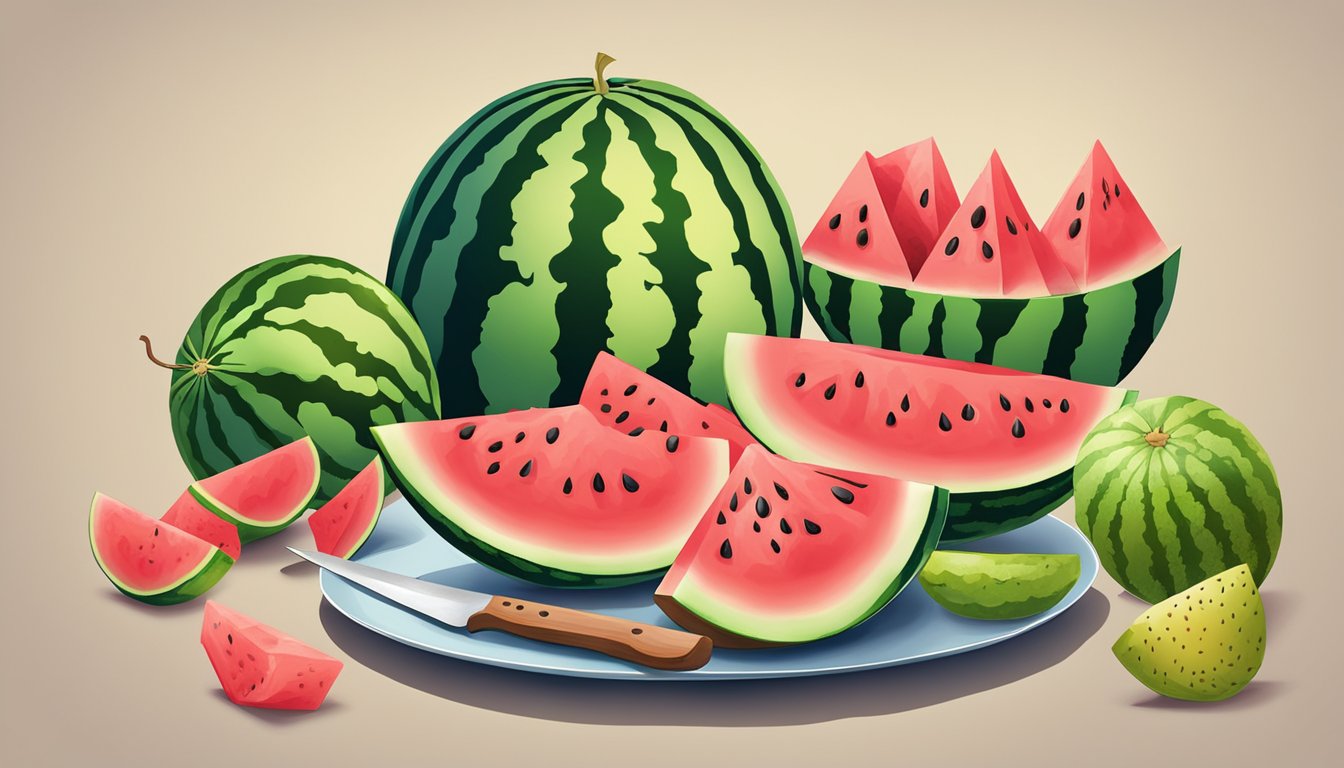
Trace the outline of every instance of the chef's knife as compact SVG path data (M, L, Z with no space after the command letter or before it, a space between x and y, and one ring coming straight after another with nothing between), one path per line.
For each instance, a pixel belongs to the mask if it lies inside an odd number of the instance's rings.
M418 579L320 553L289 547L290 551L330 572L415 612L448 625L466 628L469 632L496 630L535 640L587 649L657 669L676 670L696 669L706 664L711 655L712 643L707 637L678 630L630 621L611 616L461 589Z

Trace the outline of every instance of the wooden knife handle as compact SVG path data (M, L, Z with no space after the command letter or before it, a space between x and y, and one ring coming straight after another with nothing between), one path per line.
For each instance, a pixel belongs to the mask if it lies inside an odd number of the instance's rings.
M467 631L496 630L535 640L591 650L653 668L668 670L689 670L701 667L708 662L712 649L712 640L701 635L632 621L616 617L495 595L486 607L468 618Z

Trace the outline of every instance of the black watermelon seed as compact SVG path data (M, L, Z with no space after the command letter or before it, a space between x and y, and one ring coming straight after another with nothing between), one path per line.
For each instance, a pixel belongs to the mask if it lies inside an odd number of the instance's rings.
M830 400L835 397L837 387L834 383L827 387L824 393L825 400Z
M498 472L500 468L500 462L492 462L487 469L487 474L494 474Z
M1006 226L1008 230L1011 235L1017 235L1018 231L1016 226L1011 217L1005 217Z
M985 259L988 260L993 259L994 251L991 245L987 241L982 243L982 253Z
M592 486L594 490L600 493L605 491L605 483L600 473L595 473L592 482Z
M986 210L983 205L977 207L973 212L970 219L971 227L978 229L983 225L986 217Z
M652 405L654 404L656 399L655 397L648 398L647 405Z
M1042 399L1042 405L1048 409L1052 407L1052 402L1048 399Z
M1109 185L1107 180L1104 176L1102 179L1101 186L1104 194L1109 195L1110 191Z
M503 445L502 441L497 441L488 446L488 451L493 453L502 450Z
M706 430L709 429L709 425L706 421L702 421L701 424L701 428Z
M896 425L896 418L894 412L889 411L886 417L885 421L886 425L890 427Z
M859 247L866 247L869 241L869 237L868 230L866 228L860 229L856 236L856 242Z
M623 411L614 419L615 423L619 424L623 422L629 418L629 411Z
M778 496L783 500L789 500L789 494L786 488L779 483L775 481L774 487Z
M600 391L601 395L605 397L609 395L609 390L605 388Z
M952 424L945 413L940 413L939 422L939 426L942 431L946 432L952 430Z
M971 421L975 415L974 408L969 403L964 405L961 414L962 419L966 421Z
M837 213L838 214L833 215L827 224L832 231L838 228L841 222L841 215Z
M672 453L676 452L679 444L679 438L675 435L671 435L666 439L665 444L667 452Z
M660 425L660 430L658 431L664 432L668 432L668 422L665 420L663 420Z
M1020 419L1015 419L1012 425L1011 430L1012 435L1016 438L1022 438L1025 433L1025 429Z
M745 495L751 495L753 491L753 485L749 477L744 479L743 487Z
M1080 211L1083 209L1085 201L1085 192L1080 192L1077 198L1075 209Z
M515 439L515 443L521 442L525 437L525 433L520 431L516 434Z
M869 205L865 204L860 207L858 214L858 219L860 223L866 222L868 214L868 206Z
M926 208L928 204L929 200L929 189L925 188L922 192L919 201L921 208Z
M859 371L855 378L854 384L856 388L862 388L864 385L864 381L865 381L863 372Z
M552 427L547 432L545 437L547 444L554 444L558 438L559 434L559 429L556 427Z
M601 412L606 413L610 413L612 410L612 405L604 403L600 408Z
M945 247L944 251L946 256L952 256L956 251L959 245L959 238L954 236L955 237L950 238Z
M819 525L807 519L804 519L804 528L808 534L816 535L822 530Z
M230 645L233 644L233 641L231 633L227 633L227 640Z
M1005 412L1011 411L1011 403L1004 395L1000 394L999 397L999 401L1002 408Z
M900 408L904 412L908 412L910 409L910 401L907 393L903 397Z
M764 496L758 496L755 505L756 513L759 517L764 518L768 517L770 513L770 507L769 503Z
M726 518L723 512L721 510L718 514L716 521L720 525L726 524Z
M570 494L572 490L573 486L571 478L567 477L564 484L562 489L564 494Z
M804 385L806 378L805 373L800 373L796 379L794 383L795 387L798 388L802 387Z
M1081 227L1081 219L1076 218L1070 223L1068 232L1070 239L1076 238L1080 231Z
M737 511L739 503L737 495L735 491L730 498L728 506L730 511Z
M638 491L639 487L640 487L637 481L628 474L622 472L622 483L625 490L632 493Z
M1024 405L1028 413L1034 412L1034 406L1033 401L1029 398L1024 398Z
M753 531L757 533L761 533L761 528L758 521L753 521Z
M779 527L782 533L787 534L792 534L792 529L788 522L786 518L781 518L779 523Z
M1119 199L1121 195L1121 185L1117 182L1113 187L1114 194L1117 199Z
M732 556L732 551L730 543L728 539L725 539L722 543L720 549L720 555L724 558L729 560Z
M624 390L624 396L630 396L634 394L638 388L637 385L632 384Z
M464 440L471 438L474 433L476 427L472 423L461 428L459 432L459 437Z
M855 499L853 492L848 489L841 486L832 486L831 492L837 500L844 504L851 504Z
M776 540L772 539L771 538L770 545L772 549L775 553L780 553L781 549L779 545Z
M1059 411L1066 413L1069 411L1070 407L1069 401L1066 399L1062 399L1060 403Z
M1107 197L1107 198L1103 200L1103 211L1104 211L1108 210L1109 206L1109 197Z
M519 469L519 477L527 477L530 473L534 462L530 459Z
M644 427L640 426L633 429L629 432L629 436L639 436L645 431Z

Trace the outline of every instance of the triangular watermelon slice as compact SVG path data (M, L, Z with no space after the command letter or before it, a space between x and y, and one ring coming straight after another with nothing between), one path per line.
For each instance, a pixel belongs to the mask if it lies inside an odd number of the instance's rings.
M917 276L931 250L960 204L953 182L935 141L932 137L893 151L873 160L873 172L887 212L912 273Z
M162 517L162 521L219 547L236 560L241 557L241 541L236 526L212 513L200 504L189 491L185 490Z
M945 522L948 500L946 491L926 485L874 475L791 462L754 445L745 452L656 591L655 601L677 624L712 638L717 647L754 647L815 641L856 625L880 610L918 574L937 544Z
M273 628L210 600L205 605L200 639L222 687L229 699L237 705L272 709L315 710L321 705L343 667L343 663Z
M270 535L284 529L304 512L317 489L320 478L318 453L311 438L305 437L216 475L196 481L189 488L190 493L207 510L236 526L243 544Z
M1042 232L1083 289L1112 284L1143 274L1165 259L1170 253L1101 143L1097 141L1075 178L1047 221Z
M236 561L221 549L191 534L136 510L101 493L96 493L90 508L89 533L92 550L98 565L117 589L136 600L155 605L170 605L194 599L215 585Z
M735 463L745 447L756 442L731 411L716 404L704 405L643 371L606 352L601 352L597 356L587 378L579 402L602 423L629 434L649 430L695 437L716 437L728 440L730 447L730 462Z
M983 171L937 241L923 268L915 277L914 286L921 291L979 297L1028 297L1072 292L1077 288L1068 271L1062 266L1031 219L998 154L994 152Z
M376 455L373 461L360 472L330 500L307 519L314 538L316 547L320 552L347 559L356 554L373 532L381 513L384 499L384 472L382 459Z

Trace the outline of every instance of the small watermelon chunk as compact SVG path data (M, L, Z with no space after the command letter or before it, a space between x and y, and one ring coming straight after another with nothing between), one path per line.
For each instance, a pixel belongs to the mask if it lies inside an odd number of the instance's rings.
M1144 274L1166 259L1170 252L1144 212L1130 188L1121 176L1100 141L1096 141L1088 157L1042 229L1045 237L1073 275L1080 287L1086 289L1118 283Z
M384 501L384 471L381 457L375 456L373 461L361 471L327 503L311 515L307 520L319 552L347 559L352 557L370 537L378 521Z
M756 442L731 411L717 404L705 405L684 394L647 373L606 352L597 355L580 397L580 404L586 408L602 423L627 433L649 430L695 437L715 437L726 439L730 446L730 462L735 463L745 447Z
M162 521L218 547L235 560L241 557L241 543L237 528L231 523L215 515L201 505L187 489L180 496L163 516Z
M97 564L116 588L128 596L143 602L156 605L178 604L196 598L215 585L234 563L234 558L219 548L191 534L136 510L101 493L96 493L91 504L89 527L90 542Z
M947 515L947 491L927 485L880 476L791 462L754 445L747 449L655 592L655 601L671 619L689 630L710 636L717 647L738 648L809 642L835 634L860 623L881 609L918 574L937 545Z
M343 667L343 663L271 627L210 600L205 605L201 635L201 641L223 689L230 700L238 705L270 709L315 710L321 705Z
M728 443L720 439L684 437L647 431L633 437L605 427L582 405L375 427L373 433L400 489L433 529L470 557L503 573L540 584L569 587L617 586L655 578L669 566L702 513L728 475Z
M196 481L190 486L189 491L201 505L214 514L236 526L242 542L246 543L278 532L296 520L307 508L317 489L320 478L318 453L311 438L305 437L216 475Z

